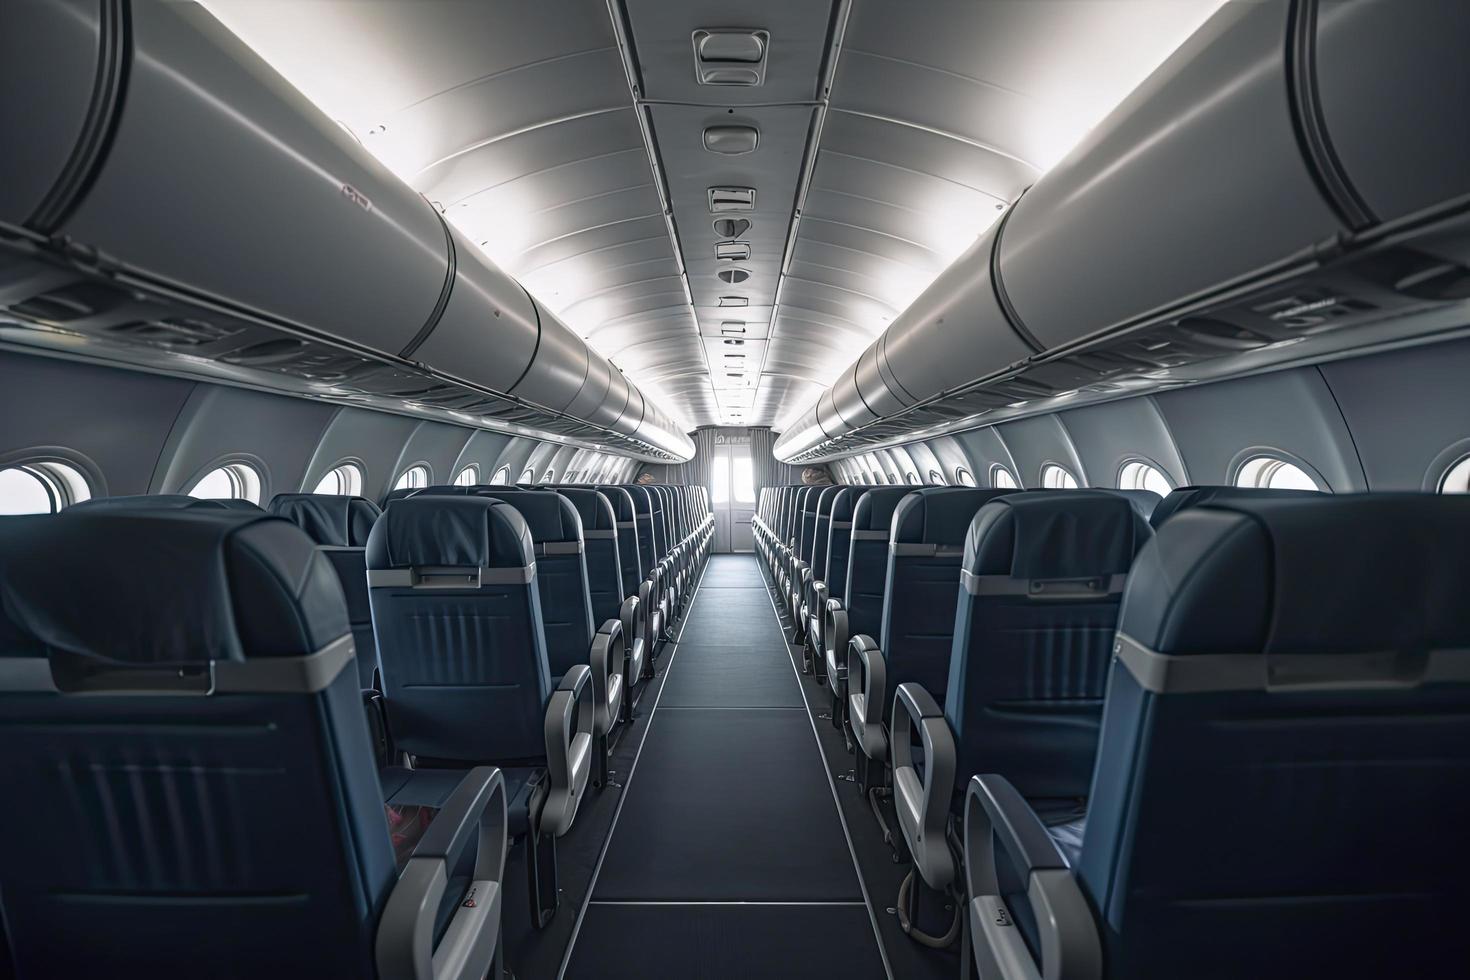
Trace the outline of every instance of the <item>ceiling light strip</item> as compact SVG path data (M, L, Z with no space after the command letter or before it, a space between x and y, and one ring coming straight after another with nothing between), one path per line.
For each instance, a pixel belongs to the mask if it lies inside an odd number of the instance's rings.
M608 11L653 180L691 320L695 328L695 337L704 364L712 402L714 398L713 375L704 346L690 286L665 175L650 122L650 108L643 103L641 78L633 45L629 19L622 0L607 0Z
M830 108L832 87L852 8L852 0L838 0L834 6L832 21L819 80L820 90L808 136L790 224L783 252L775 298L773 303L765 348L757 381L757 393L765 371L766 361L776 334L782 292L786 275L793 260L796 237L813 177L827 114ZM774 413L769 421L775 422Z

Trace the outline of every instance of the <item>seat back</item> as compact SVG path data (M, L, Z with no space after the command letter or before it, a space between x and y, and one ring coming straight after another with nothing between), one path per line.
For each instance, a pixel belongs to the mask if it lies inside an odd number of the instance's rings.
M811 549L810 565L815 580L824 582L826 573L829 536L831 505L842 488L838 486L825 487L818 499L814 522Z
M355 644L360 685L365 690L374 686L377 663L376 643L373 632L366 573L365 545L370 531L380 512L375 504L363 497L297 493L276 495L270 502L269 512L293 522L319 545L337 573L345 598Z
M375 975L373 931L397 873L352 657L351 634L338 580L324 556L296 526L261 513L208 509L76 508L40 519L8 518L0 528L2 618L33 643L30 656L7 658L0 679L0 782L8 805L0 808L0 902L18 976L181 976L255 978L288 970L298 975Z
M1149 517L1151 524L1156 530L1167 520L1180 512L1217 501L1226 502L1237 500L1268 499L1293 499L1318 495L1317 491L1226 486L1222 485L1181 486L1173 490L1156 505Z
M964 544L973 517L986 503L1015 491L986 488L929 487L913 490L899 500L892 517L887 549L880 646L887 666L887 718L898 685L917 682L940 703L945 698Z
M367 549L370 597L389 723L399 749L438 760L537 764L545 760L544 714L551 686L536 578L537 564L529 529L517 509L500 500L478 496L419 495L393 503L374 526Z
M633 499L641 565L641 578L647 578L655 569L663 554L658 548L658 541L654 526L652 494L646 486L636 485L629 485L625 488Z
M839 488L833 496L829 510L827 552L827 563L823 579L827 586L829 598L846 601L846 594L853 513L858 499L871 487L847 486Z
M639 585L646 573L642 559L636 520L636 513L633 496L627 487L604 485L595 488L607 497L613 509L616 526L616 537L623 594L637 596Z
M625 595L637 595L636 586L631 593L624 590L618 524L611 501L602 491L586 488L562 488L557 491L573 503L581 521L585 568L594 625L618 618Z
M1238 499L1184 511L1169 521L1138 557L1124 597L1088 817L1076 874L1100 921L1108 975L1136 977L1448 976L1469 960L1470 856L1456 845L1470 810L1470 702L1470 499L1426 493Z
M548 663L553 685L574 665L588 662L589 650L595 632L581 521L577 507L568 497L551 490L501 490L485 488L478 496L504 501L517 509L530 532L537 566L535 579L539 598Z
M974 773L993 772L1006 776L1035 806L1072 814L1088 792L1102 710L1108 663L1125 579L1136 555L1152 536L1151 528L1129 500L1108 490L1027 491L988 503L974 518L968 529L944 709L958 749L957 780L962 787Z
M655 545L660 560L669 554L672 544L669 533L669 517L667 503L662 487L648 484L645 488L649 496L652 512L652 528Z
M892 517L900 501L908 494L914 492L914 488L896 486L875 488L864 491L855 505L850 540L847 581L844 591L850 636L867 635L878 638L881 633L887 581L887 556Z
M797 532L797 557L810 565L813 556L817 515L821 498L830 487L808 487L803 499Z
M192 509L227 510L224 500L197 498L183 494L139 494L91 498L71 505L66 509L72 511L125 510L187 510Z
M1161 503L1163 499L1159 494L1151 490L1141 489L1111 489L1107 492L1126 498L1146 521L1151 520L1153 513Z

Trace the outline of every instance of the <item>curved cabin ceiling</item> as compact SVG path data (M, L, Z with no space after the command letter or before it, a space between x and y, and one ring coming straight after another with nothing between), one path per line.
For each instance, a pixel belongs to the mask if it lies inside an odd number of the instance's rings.
M1221 0L1005 0L806 2L755 0L737 6L694 0L578 0L536 3L435 0L407 4L352 0L206 0L209 9L534 294L685 424L785 425L1015 200L1213 12Z

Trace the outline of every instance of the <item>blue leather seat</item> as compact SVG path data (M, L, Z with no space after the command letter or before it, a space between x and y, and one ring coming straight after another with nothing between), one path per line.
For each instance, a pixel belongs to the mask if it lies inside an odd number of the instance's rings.
M639 584L647 574L642 561L633 495L627 487L608 485L601 485L594 488L607 497L613 509L616 524L620 574L622 578L622 588L624 596L637 596Z
M966 535L976 514L989 502L1015 491L984 488L932 487L910 490L897 503L892 516L885 558L886 571L879 642L853 628L847 667L849 719L859 752L858 771L860 785L867 789L870 763L887 761L887 726L898 686L914 682L936 698L943 698L950 667L952 641Z
M367 547L369 588L388 723L396 750L416 758L414 770L390 769L382 775L391 804L432 805L441 798L447 777L433 771L494 762L506 772L510 834L527 838L533 907L538 925L549 921L556 908L554 839L570 829L592 771L595 717L591 670L584 665L571 666L556 686L551 681L537 580L538 564L530 532L518 509L500 500L478 495L419 494L393 503L374 526Z
M815 670L826 673L822 665L821 626L825 596L819 596L815 585L825 576L831 503L843 488L833 485L822 488L817 496L810 543L807 547L808 556L798 584L800 597L796 616L804 642L804 670L811 672Z
M1456 845L1470 810L1470 570L1470 498L1413 494L1311 496L1293 499L1238 498L1184 511L1165 523L1136 560L1123 601L1086 824L1075 856L1054 844L1024 801L1001 775L981 776L971 783L965 820L972 916L993 917L997 900L1022 911L1027 888L1053 911L1048 916L1015 915L1031 934L1028 954L1065 948L1074 966L1095 960L1098 968L1074 975L1157 978L1457 976L1470 959L1470 857ZM986 873L992 837L1017 873L1010 882ZM996 944L988 937L974 948L978 960Z
M974 772L999 772L1039 809L1064 815L1075 809L1088 793L1118 612L1127 575L1140 549L1152 538L1152 529L1129 501L1105 490L1031 491L998 500L977 513L968 531L947 690L942 706L957 747L959 792Z
M216 499L197 498L184 494L136 494L92 498L70 505L67 511L128 510L187 510L191 509L226 510L225 501Z
M819 635L824 666L823 673L832 698L831 720L834 728L843 729L846 705L846 686L845 669L849 632L846 605L852 523L856 504L861 496L872 487L846 486L840 488L832 499L829 516L826 568L821 584L816 590L822 620Z
M365 546L369 533L380 512L376 505L362 497L298 493L277 495L270 501L269 512L293 522L319 545L337 573L345 596L357 654L357 663L361 687L365 690L376 687L377 656L367 584Z
M1215 485L1181 486L1170 492L1153 510L1149 517L1150 523L1157 530L1166 520L1183 511L1217 501L1226 502L1236 500L1267 499L1288 499L1308 497L1319 495L1317 491L1307 490L1277 489Z
M905 486L886 486L868 490L860 496L855 507L849 538L850 543L845 592L849 636L867 635L880 636L887 583L888 547L893 515L900 501L916 489Z
M500 775L488 768L461 775L427 834L396 856L362 711L347 614L337 579L328 561L299 529L276 517L214 508L161 509L97 507L0 525L2 616L35 642L36 655L0 659L0 794L0 899L19 977L142 976L397 976L428 942L447 959L463 953L470 973L491 969L498 936L506 804Z
M598 765L594 778L600 786L606 762L607 740L625 701L625 640L618 610L605 619L592 620L592 598L581 514L568 495L558 491L479 488L478 496L507 502L519 512L531 533L531 543L537 557L537 591L541 600L541 622L547 644L547 661L553 685L558 685L569 669L584 663L592 669L592 703L597 711ZM571 491L594 496L601 507L594 511L603 526L612 523L612 509L598 491ZM616 566L616 555L604 570L604 581ZM608 534L614 529L604 526L601 531Z
M1130 501L1144 520L1150 521L1154 512L1162 502L1163 498L1157 493L1151 490L1143 489L1111 489L1107 491Z

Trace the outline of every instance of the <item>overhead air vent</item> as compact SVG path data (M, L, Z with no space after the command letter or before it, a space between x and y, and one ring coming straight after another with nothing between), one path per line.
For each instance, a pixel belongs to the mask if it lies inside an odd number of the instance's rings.
M741 284L748 280L750 276L749 272L741 269L726 269L717 273L718 278L722 281L729 284ZM724 302L725 297L722 297L721 305L726 305Z
M733 241L723 241L716 243L715 252L717 259L738 261L749 260L751 253L751 248L748 243Z
M759 132L755 127L746 125L719 125L706 127L703 133L704 146L708 151L724 155L740 155L752 152L758 147Z
M729 336L743 336L747 329L744 321L736 321L728 320L722 322L720 326L720 331L722 335Z
M724 308L747 307L749 302L748 298L741 296L719 296L718 306Z
M705 85L738 86L750 87L763 85L770 37L768 31L745 29L710 29L693 31L692 39L697 81Z
M738 218L723 218L713 221L712 228L721 239L738 239L751 228L751 223L748 219Z
M745 187L710 187L707 192L710 213L737 212L746 212L755 210L755 188Z

